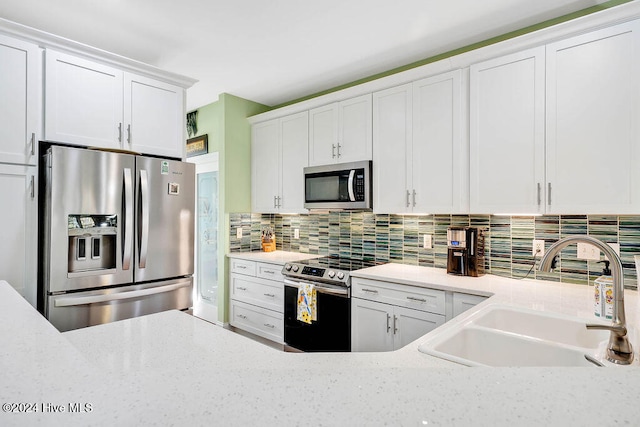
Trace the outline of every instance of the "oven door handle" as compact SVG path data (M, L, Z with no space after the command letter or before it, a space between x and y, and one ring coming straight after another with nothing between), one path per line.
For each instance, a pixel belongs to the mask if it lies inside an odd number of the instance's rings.
M293 281L288 279L284 279L285 286L295 287L299 289L302 285L306 284L310 284L314 286L317 292L327 294L345 297L349 297L349 289L345 287L344 289L334 288L328 287L325 285L317 282L307 281Z

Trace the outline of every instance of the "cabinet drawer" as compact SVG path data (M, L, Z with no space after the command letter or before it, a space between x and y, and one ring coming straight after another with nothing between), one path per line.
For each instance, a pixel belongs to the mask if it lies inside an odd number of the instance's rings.
M284 335L284 327L283 314L275 312L240 302L232 300L230 304L230 322L232 326L252 333L279 343L283 343Z
M257 263L257 272L256 276L267 279L279 281L283 281L284 277L281 273L282 267L281 265L265 263Z
M249 261L240 259L230 258L230 273L238 273L251 276L255 276L257 267L255 261Z
M445 314L445 291L431 289L367 279L352 278L352 296L373 301L377 301L404 307L428 312L438 314Z
M284 292L284 284L281 282L231 273L230 278L230 298L252 304L282 313L283 312Z

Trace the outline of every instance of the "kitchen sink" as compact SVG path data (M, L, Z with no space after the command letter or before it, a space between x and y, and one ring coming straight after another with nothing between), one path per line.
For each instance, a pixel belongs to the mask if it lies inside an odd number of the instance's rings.
M599 347L608 340L609 332L599 330L586 330L586 321L573 317L501 305L489 305L470 316L465 323L454 325L449 329L433 335L418 346L420 352L469 366L520 367L553 367L595 367L596 365L586 359L585 355L597 359Z
M601 342L607 340L610 333L605 330L589 330L585 328L586 321L582 321L576 318L549 313L503 306L489 306L487 311L473 321L474 325L508 332L577 347L596 349Z

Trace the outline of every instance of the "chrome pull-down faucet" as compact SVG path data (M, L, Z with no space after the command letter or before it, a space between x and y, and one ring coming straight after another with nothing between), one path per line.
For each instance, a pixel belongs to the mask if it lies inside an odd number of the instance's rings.
M624 281L622 264L620 259L616 252L608 245L599 240L589 236L579 235L566 237L560 240L549 247L540 261L539 270L547 272L551 270L552 263L554 259L563 248L573 243L587 243L595 246L601 250L610 262L613 282L614 313L611 325L591 324L586 325L587 329L606 329L611 331L606 357L608 361L616 364L627 365L633 361L634 355L631 344L628 340L624 305Z

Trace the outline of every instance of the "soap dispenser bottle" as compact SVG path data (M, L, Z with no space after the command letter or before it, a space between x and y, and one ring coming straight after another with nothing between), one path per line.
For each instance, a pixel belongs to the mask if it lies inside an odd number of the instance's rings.
M605 265L602 272L602 275L594 281L594 314L599 317L603 317L607 319L613 319L613 281L609 267L609 261L607 260L602 261Z

